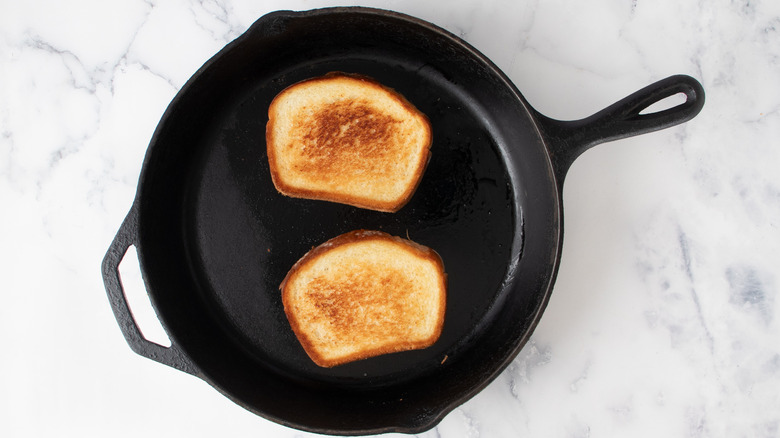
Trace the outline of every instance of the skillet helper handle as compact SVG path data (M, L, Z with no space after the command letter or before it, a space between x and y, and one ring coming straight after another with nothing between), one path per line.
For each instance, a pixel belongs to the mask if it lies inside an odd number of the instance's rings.
M133 316L123 289L118 268L125 254L130 247L137 244L138 228L138 211L137 204L134 204L112 242L102 262L102 274L109 301L115 317L126 340L133 351L140 355L176 369L195 375L198 371L189 358L172 342L171 347L166 347L150 341L143 336Z
M689 121L699 113L704 105L705 95L703 88L697 80L687 75L675 75L651 84L597 113L584 119L572 121L560 121L535 113L541 129L548 140L560 188L569 167L578 156L588 149L598 144L664 129ZM670 108L650 113L641 113L654 104L678 94L684 94L686 101Z

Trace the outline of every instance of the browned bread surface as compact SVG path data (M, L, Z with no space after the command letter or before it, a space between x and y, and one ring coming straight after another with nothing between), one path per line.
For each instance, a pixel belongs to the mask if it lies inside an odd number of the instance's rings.
M407 203L418 186L428 162L432 137L429 120L400 94L367 77L336 72L297 83L285 89L275 97L269 108L269 120L266 127L266 145L272 180L278 191L287 196L331 201L380 211L395 212Z
M310 358L319 366L329 367L388 353L425 348L433 344L440 336L444 320L446 297L446 276L441 258L431 249L408 240L377 231L356 230L336 237L311 250L293 266L280 286L285 313L297 338Z

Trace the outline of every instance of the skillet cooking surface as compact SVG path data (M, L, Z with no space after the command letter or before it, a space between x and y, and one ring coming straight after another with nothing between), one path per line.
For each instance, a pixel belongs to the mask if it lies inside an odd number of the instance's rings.
M216 121L203 129L197 136L205 139L194 148L202 155L192 169L191 188L185 207L190 255L197 262L194 271L203 273L202 299L212 303L221 324L234 338L259 360L291 374L320 379L373 376L358 381L378 384L376 377L411 378L439 365L449 350L466 341L498 291L509 261L509 248L515 224L509 180L497 150L496 141L480 118L479 108L469 107L460 94L452 92L432 70L418 70L391 55L364 60L357 57L294 66L281 78L255 77L256 86L246 93L245 98L219 110ZM328 202L296 199L279 195L270 179L264 137L269 102L285 85L336 70L366 74L399 91L431 119L433 131L432 159L412 200L397 213L382 213ZM443 258L449 282L446 319L441 338L432 348L371 359L326 370L310 362L295 338L284 314L278 287L290 267L309 249L337 235L359 228L382 230L434 248Z

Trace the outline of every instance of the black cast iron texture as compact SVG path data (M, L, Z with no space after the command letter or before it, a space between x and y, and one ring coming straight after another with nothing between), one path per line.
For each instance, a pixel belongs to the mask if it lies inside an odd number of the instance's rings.
M673 126L695 117L705 101L700 83L687 76L673 76L644 89L589 118L572 122L555 121L535 112L497 66L459 38L427 22L390 11L362 8L330 8L303 12L279 11L260 18L248 31L213 57L186 83L165 112L150 143L140 177L136 198L103 262L103 275L112 308L127 341L138 354L200 377L241 406L261 416L290 427L326 434L357 435L391 432L419 433L436 425L447 413L479 392L507 366L529 339L548 301L559 264L563 228L561 194L565 172L576 157L594 144ZM380 213L327 202L288 198L276 193L269 174L264 135L269 101L287 85L335 70L368 75L400 92L431 119L433 130L432 158L420 186L408 205L396 213ZM288 270L307 250L337 235L359 228L380 230L428 245L442 256L449 279L447 310L442 337L431 348L382 356L329 369L314 365L300 347L285 318L278 287ZM173 346L164 348L143 338L128 309L117 270L127 248L136 246L148 294ZM685 93L687 102L656 114L639 114L650 105L676 93Z

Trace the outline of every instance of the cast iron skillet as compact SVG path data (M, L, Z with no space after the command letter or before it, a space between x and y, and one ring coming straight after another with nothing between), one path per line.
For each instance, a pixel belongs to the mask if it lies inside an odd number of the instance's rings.
M299 12L279 11L260 18L248 31L213 57L186 83L165 112L148 147L134 203L103 260L103 277L114 314L131 348L139 354L201 378L241 406L265 418L297 429L330 434L418 433L433 427L450 411L480 391L509 364L529 338L548 301L558 267L562 241L562 183L568 167L579 154L594 144L669 127L691 119L701 110L705 96L699 83L688 76L674 76L649 86L587 119L565 123L547 118L531 108L508 78L491 62L465 42L432 24L394 12L361 8L336 8ZM269 175L264 138L268 104L287 85L334 70L368 75L399 91L430 118L433 128L432 158L420 186L409 204L395 214L374 212L332 203L288 198L277 194ZM449 278L446 320L440 340L428 349L383 356L328 369L313 365L296 340L283 313L278 286L292 264L310 248L344 232L362 228L382 230L432 247L442 256ZM136 246L148 294L173 346L166 348L143 339L126 304L117 268L129 246ZM639 114L651 104L681 92L687 100L674 108L650 114Z

